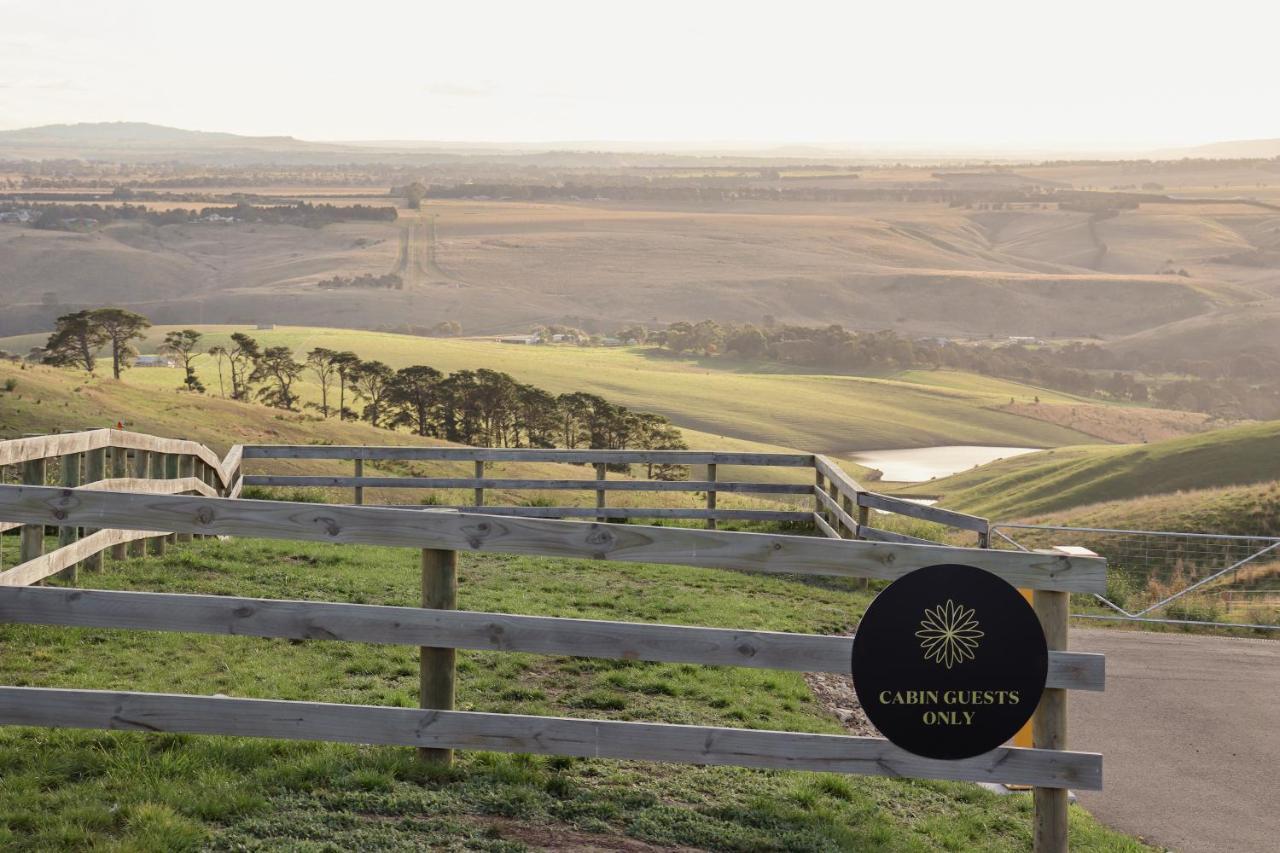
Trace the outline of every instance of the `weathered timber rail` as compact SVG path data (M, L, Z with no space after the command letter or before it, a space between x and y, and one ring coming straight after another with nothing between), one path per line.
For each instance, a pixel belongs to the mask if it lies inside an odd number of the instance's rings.
M540 518L587 517L599 520L645 518L703 520L713 530L720 519L811 522L829 538L846 538L920 544L932 541L885 530L871 524L871 511L910 517L977 534L980 547L988 545L990 523L984 518L946 510L868 491L847 475L832 458L817 454L753 453L711 451L593 450L372 446L246 445L241 449L243 460L328 460L353 462L352 476L246 474L245 486L352 488L356 505L364 503L365 488L436 490L467 489L475 495L472 503L453 506L458 509L484 507L485 513ZM595 479L549 479L485 477L486 464L499 462L557 463L591 465L597 469ZM485 492L495 490L595 492L595 507L486 505ZM473 463L474 477L371 476L363 474L367 463L418 461ZM705 495L705 507L608 507L606 495L612 492L679 492ZM605 468L610 465L702 467L707 475L702 480L607 479ZM812 468L814 484L720 480L717 473L729 468ZM719 506L717 498L720 493L813 497L813 509L748 509Z
M238 698L0 686L0 724L234 735L416 747L424 761L449 761L454 748L1026 784L1036 788L1036 850L1066 850L1066 788L1093 789L1101 786L1101 755L1065 750L1065 690L1104 688L1103 657L1066 651L1068 593L1105 590L1105 562L1081 550L1007 551L989 549L987 520L868 492L825 456L802 454L750 454L695 451L606 451L404 447L236 446L221 460L201 445L110 430L0 442L0 465L22 465L22 485L0 485L0 530L22 527L23 563L0 574L0 622L409 645L421 648L421 709ZM944 563L975 565L1033 593L1050 645L1049 673L1031 747L1005 747L957 761L918 757L880 738L454 711L454 650L463 649L822 672L849 672L852 638L763 631L458 611L456 560L460 550L600 561L659 563L771 573L893 580L917 568ZM217 535L406 547L422 550L422 608L32 586L94 557L148 541L162 554L165 541ZM362 505L365 488L467 489L475 503L459 508ZM239 498L243 485L351 487L355 504L317 504ZM901 515L977 534L977 548L946 545L872 525L872 513ZM498 489L595 491L595 506L487 506L484 492ZM244 474L244 464L259 459L348 460L355 466L351 477ZM364 476L365 463L426 460L471 463L474 477ZM592 464L597 478L486 477L487 464L506 461ZM609 507L610 492L705 492L705 507ZM607 465L705 466L706 476L687 481L607 479ZM812 468L813 484L721 480L725 466ZM812 522L822 536L716 530L715 521L732 518ZM716 505L718 492L813 498L812 509L744 509ZM572 521L574 515L599 519L668 518L704 520L710 529ZM45 555L42 542L48 526L68 532L64 546Z

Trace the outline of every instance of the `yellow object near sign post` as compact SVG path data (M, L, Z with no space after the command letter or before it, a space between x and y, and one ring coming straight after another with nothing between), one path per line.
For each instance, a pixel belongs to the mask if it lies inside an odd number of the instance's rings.
M1016 747L1032 748L1032 721L1029 720L1015 735L1012 742ZM1027 589L1019 589L1018 591L1029 604L1033 604L1033 598L1032 591Z

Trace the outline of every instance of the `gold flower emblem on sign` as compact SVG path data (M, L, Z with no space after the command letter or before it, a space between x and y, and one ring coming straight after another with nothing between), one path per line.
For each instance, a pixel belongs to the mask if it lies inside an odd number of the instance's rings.
M975 617L975 610L959 605L948 599L945 603L924 611L925 615L915 635L920 638L925 659L935 661L948 669L967 660L972 660L980 639L984 636Z

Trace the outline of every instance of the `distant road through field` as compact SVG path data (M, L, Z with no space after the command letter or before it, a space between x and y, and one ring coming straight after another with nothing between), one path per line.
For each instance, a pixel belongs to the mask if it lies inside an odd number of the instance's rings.
M1105 824L1177 851L1224 853L1275 850L1280 842L1280 801L1276 795L1280 765L1280 641L1095 629L1081 629L1071 632L1071 649L1107 654L1107 684L1105 693L1073 692L1069 705L1069 747L1104 754L1104 791L1079 793L1081 804Z

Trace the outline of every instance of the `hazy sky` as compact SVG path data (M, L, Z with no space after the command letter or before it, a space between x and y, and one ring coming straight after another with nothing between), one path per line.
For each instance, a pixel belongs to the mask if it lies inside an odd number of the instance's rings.
M1280 7L1274 0L1197 2L1129 0L950 0L946 2L728 2L631 0L414 3L257 0L122 2L0 0L0 129L59 122L127 120L251 134L280 134L315 139L804 141L963 147L1139 147L1280 136L1280 65L1277 61Z

